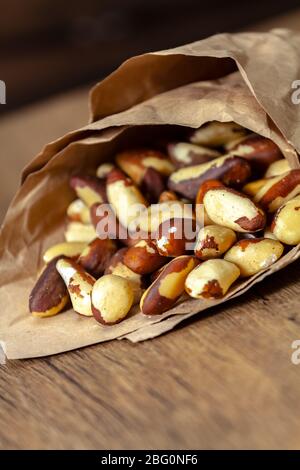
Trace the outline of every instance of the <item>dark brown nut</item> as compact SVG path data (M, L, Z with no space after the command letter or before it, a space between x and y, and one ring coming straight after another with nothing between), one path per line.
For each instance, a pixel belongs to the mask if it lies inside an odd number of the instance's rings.
M65 285L56 269L57 258L55 258L46 266L42 272L29 296L29 309L32 315L36 317L48 317L53 316L61 312L68 302L69 300L69 296Z
M166 190L160 194L159 201L157 202L162 203L170 201L177 201L178 199L178 197L175 192Z
M119 153L116 157L116 162L120 167L132 180L135 184L140 185L142 184L146 171L150 168L154 169L161 174L167 177L174 171L174 166L167 156L157 150L145 149L135 149Z
M247 239L238 241L225 255L224 259L233 263L239 267L242 277L247 277L253 275L275 263L282 255L284 248L282 244L278 241L267 238L262 238L258 239Z
M86 246L86 243L78 242L64 242L52 246L46 250L43 256L44 263L48 263L55 258L63 256L70 258L78 258L78 257Z
M195 254L198 258L202 260L206 260L212 258L219 258L223 254L235 243L237 238L235 233L232 229L217 225L209 225L202 228L199 232L197 238L195 249Z
M296 245L300 243L300 196L296 196L298 197L292 199L279 208L275 214L271 229L272 232L275 237L282 242L288 245Z
M126 177L122 171L114 168L109 174L107 178L107 192L108 200L122 225L127 229L135 218L140 214L142 209L147 207L148 203L141 193L139 189L135 186L130 178Z
M99 165L96 171L96 176L101 179L106 179L111 170L113 170L115 167L116 166L112 163L104 163Z
M166 220L174 218L196 218L191 204L187 204L181 201L168 201L163 203L153 204L146 210L137 217L132 225L136 227L136 229L140 234L141 238L155 238L159 225Z
M166 185L165 177L161 175L158 171L153 168L147 168L146 173L145 171L144 177L140 186L141 187L141 191L145 196L147 200L151 203L156 203L159 199L160 195L164 192Z
M231 141L243 136L247 134L247 130L238 124L233 122L225 122L211 121L198 129L192 132L190 139L191 142L197 144L205 146L214 147L218 147L226 144Z
M294 197L300 193L300 169L290 170L287 174L277 176L269 179L263 187L259 190L254 199L254 201L264 208L267 212L274 212L286 202Z
M116 252L114 256L111 259L109 264L105 270L105 274L113 274L127 279L131 282L134 293L134 304L139 302L143 292L143 279L141 275L136 273L129 268L124 264L124 257L128 249L124 247Z
M155 242L157 250L162 257L175 257L183 255L192 250L195 244L197 229L197 224L194 218L171 218L161 223L155 235Z
M91 299L92 299L92 311L95 319L100 323L104 325L113 325L123 320L129 312L134 302L134 294L131 282L128 280L122 277L110 274L103 276L96 281L93 287Z
M276 161L269 166L264 176L264 178L270 178L276 176L282 175L290 171L292 169L291 168L287 159L283 159Z
M123 260L124 264L133 271L141 275L149 274L163 266L167 261L164 256L160 255L155 245L152 241L148 240L139 240L135 245L131 247L125 252Z
M258 192L266 183L268 181L265 177L264 179L255 180L248 183L242 188L242 191L246 194L251 197L254 197Z
M102 240L98 238L94 240L87 246L85 248L78 259L78 263L90 274L96 278L99 278L104 272L110 261L112 257L117 251L117 245L113 240L107 239Z
M234 264L223 259L206 260L190 272L186 279L185 286L186 291L192 298L213 299L217 299L223 297L231 286L238 278L240 274L239 268Z
M144 293L141 299L140 306L141 312L145 315L159 315L173 307L177 301L184 292L184 286L186 278L190 272L199 262L196 258L192 256L185 255L175 258L166 265L159 276L155 280Z
M251 173L250 165L245 159L229 155L228 155L212 160L211 162L179 169L171 175L168 181L168 188L190 199L195 200L199 188L205 181L215 179L220 180L229 185L238 185L244 183L249 177Z
M65 258L57 261L56 266L57 270L64 282L70 295L71 301L75 312L85 316L92 316L91 301L91 296L92 288L96 280L84 270L81 265L70 259Z
M229 188L224 187L211 189L204 194L204 206L210 219L216 224L229 228L237 232L254 232L262 230L265 226L266 222L266 216L262 209L257 206L252 200L243 194Z
M83 224L80 222L69 222L66 229L64 234L66 242L74 242L89 243L94 239L97 237L96 231L95 230L92 224Z
M278 160L284 158L278 146L271 140L262 136L256 134L252 134L247 136L235 146L231 150L231 154L242 157L250 161L252 167L256 170L260 172L265 172L269 165Z
M90 208L91 220L94 227L97 235L99 239L103 240L107 239L118 240L127 246L133 246L137 241L140 234L136 232L132 234L120 223L115 214L112 208L109 204L98 204L96 203Z
M98 178L94 176L86 175L80 176L72 176L70 180L70 185L76 193L77 197L81 199L89 208L95 203L107 202L106 192L106 188L105 181Z
M68 206L67 211L67 216L69 220L74 221L80 222L84 224L90 224L91 222L90 215L90 211L87 205L80 199L76 199Z
M210 161L215 158L222 156L218 151L205 147L200 146L184 142L178 142L176 143L170 143L167 148L168 148L168 153L172 162L177 169L179 168L196 165Z

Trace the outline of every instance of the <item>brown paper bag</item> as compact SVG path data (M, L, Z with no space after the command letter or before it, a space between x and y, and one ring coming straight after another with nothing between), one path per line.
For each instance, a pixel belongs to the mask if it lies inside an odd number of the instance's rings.
M268 275L282 268L300 256L299 246L292 249L274 265L234 287L223 300L211 301L190 299L178 304L171 310L158 317L148 318L141 315L136 307L129 317L116 326L103 327L90 318L85 318L75 314L72 310L47 319L32 318L28 312L28 296L40 268L43 251L53 243L61 241L66 208L74 196L68 185L69 176L75 171L95 169L100 162L111 159L116 151L127 147L148 144L163 136L176 134L180 126L195 128L210 120L234 121L276 142L294 169L300 167L296 151L300 152L300 107L292 103L292 83L300 77L300 36L288 30L275 30L268 33L250 33L216 35L205 40L171 50L136 57L126 62L114 73L94 88L91 94L91 106L94 122L49 144L23 171L22 184L9 209L1 231L0 248L1 263L0 270L0 343L8 358L14 359L49 355L112 339L125 337L135 342L153 337L169 330L184 319L241 294Z

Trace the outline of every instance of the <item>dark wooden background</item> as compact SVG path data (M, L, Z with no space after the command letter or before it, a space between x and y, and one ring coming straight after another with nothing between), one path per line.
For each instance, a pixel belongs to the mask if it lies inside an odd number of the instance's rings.
M133 0L72 0L72 2L57 0L0 0L0 79L7 83L7 105L0 107L0 112L3 113L20 106L82 84L96 81L109 73L125 59L133 55L153 50L163 49L196 40L217 32L237 30L275 15L284 13L299 5L299 0L262 0L250 3L238 0L215 0L211 2L204 0L153 0L149 1Z

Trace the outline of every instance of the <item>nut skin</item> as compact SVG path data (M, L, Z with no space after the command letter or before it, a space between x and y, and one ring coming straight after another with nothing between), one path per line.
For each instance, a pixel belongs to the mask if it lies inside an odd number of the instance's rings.
M168 181L168 188L192 200L196 198L200 186L207 180L220 180L226 184L234 186L243 184L251 175L251 169L249 163L244 159L230 155L226 155L215 159L210 162L184 168L178 170L171 175Z
M63 256L77 259L78 257L86 246L86 243L78 242L63 242L65 243L60 243L52 246L47 249L44 254L43 257L44 262L47 263L58 257Z
M94 239L97 237L96 231L95 230L92 224L86 225L88 224L83 224L80 222L69 222L66 229L64 234L66 242L74 242L85 243L85 244L89 243Z
M284 243L288 245L296 245L300 243L300 196L296 196L298 197L292 199L279 208L275 214L271 227L271 231L273 235L279 240Z
M49 262L42 272L30 294L29 299L29 309L32 315L40 318L53 316L61 312L67 304L69 300L69 296L65 285L56 269L56 262L60 259L56 257Z
M198 190L196 197L195 204L203 204L204 195L205 195L208 190L215 188L222 188L225 186L224 185L221 181L217 180L207 180L201 184Z
M269 212L274 212L281 206L286 202L296 196L300 193L300 169L294 169L296 170L291 170L287 173L269 179L266 183L256 195L254 201L258 203L262 208Z
M283 245L278 241L268 238L261 238L257 239L246 239L238 241L225 255L224 259L237 265L241 272L241 277L248 277L257 273L264 269L269 267L279 259L283 253L284 249Z
M289 163L286 159L281 159L277 161L276 161L269 166L264 176L264 178L270 178L276 176L282 175L290 171L291 169Z
M96 281L93 287L91 298L92 302L92 310L94 318L103 325L113 325L123 320L129 312L134 302L134 293L130 281L122 277L110 274L103 276Z
M223 254L236 242L237 238L235 233L232 229L217 225L209 225L204 227L199 231L195 248L195 255L200 259L204 261L211 258L219 258Z
M124 257L129 248L124 247L120 249L115 253L111 259L109 264L106 268L104 274L113 274L118 276L123 277L131 282L134 293L134 305L140 301L143 291L144 285L144 280L141 275L136 273L126 266L124 262Z
M283 158L282 152L276 144L271 140L262 136L255 134L250 134L241 141L231 148L231 153L237 156L240 156L250 161L252 168L260 173L264 173L270 164L274 163L274 162Z
M186 292L193 298L214 299L222 298L231 286L238 278L240 274L239 268L234 264L223 259L214 259L205 261L195 268L186 278L185 287Z
M139 240L135 245L131 247L125 252L123 260L124 264L133 271L138 274L142 275L149 274L158 269L162 267L167 261L165 257L160 255L154 243L150 240Z
M91 297L92 288L95 282L95 279L83 269L81 265L70 259L64 258L57 260L56 268L64 282L70 295L71 301L75 312L85 316L92 316Z
M127 177L120 169L113 169L109 174L107 178L107 192L108 200L122 225L127 229L131 223L140 213L142 209L147 207L148 203L139 190L134 184L131 179Z
M165 177L155 169L150 167L146 169L143 179L140 186L142 192L150 203L156 203L159 199L161 194L164 192L166 185Z
M178 197L175 192L166 190L162 192L159 197L159 203L162 203L170 201L177 201L178 199Z
M173 143L169 143L167 147L170 158L172 162L177 169L189 166L197 165L203 163L207 162L213 159L221 156L220 152L214 150L207 147L202 147L197 145L184 142L177 142Z
M68 206L67 211L67 216L70 221L80 222L84 224L91 224L90 213L88 206L80 199L76 199Z
M159 315L173 307L177 301L184 292L184 285L187 276L190 272L200 262L193 256L184 255L173 259L164 267L162 271L144 293L141 299L140 306L141 312L145 315Z
M112 240L108 239L101 240L97 238L90 243L82 252L78 259L78 263L90 274L95 278L99 278L104 272L110 261L112 257L117 251L117 247L116 243Z
M160 151L148 149L134 149L119 153L116 157L116 161L118 165L132 180L135 184L140 185L142 184L147 169L151 168L155 170L165 177L169 176L174 170L174 166L167 156Z
M189 218L172 218L161 222L155 235L155 244L159 254L165 257L175 257L183 255L192 250L196 239L197 225L195 219Z
M218 147L226 144L247 134L247 130L238 124L233 122L224 122L212 121L205 124L191 133L190 138L190 142L201 145L212 147Z
M91 207L94 203L98 202L99 203L107 201L106 190L106 185L104 180L100 179L95 176L87 175L79 175L77 176L72 176L70 179L70 185L76 193L77 197L81 199L88 207Z
M243 194L230 188L225 187L223 188L213 188L206 192L204 196L204 206L210 219L216 224L229 228L237 232L256 232L261 230L265 227L266 221L266 216L262 209L257 206L252 200Z

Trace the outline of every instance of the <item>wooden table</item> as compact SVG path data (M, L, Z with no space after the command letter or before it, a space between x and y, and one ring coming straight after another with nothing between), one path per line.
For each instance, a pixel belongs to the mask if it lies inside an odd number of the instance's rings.
M0 448L59 449L207 448L211 449L230 448L300 448L300 367L291 362L292 342L300 339L299 262L268 279L244 296L180 326L175 331L154 340L136 344L125 341L116 341L45 359L16 361L0 366ZM3 118L0 126L1 158L1 210L3 215L9 198L15 190L19 170L44 143L72 128L80 126L87 118L87 90L84 89ZM300 12L255 28L257 29L293 24L299 28Z

